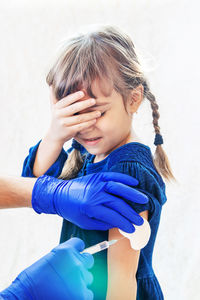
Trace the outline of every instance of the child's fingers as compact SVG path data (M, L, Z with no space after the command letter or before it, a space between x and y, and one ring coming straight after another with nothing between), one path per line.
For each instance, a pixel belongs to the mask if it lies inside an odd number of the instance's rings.
M96 101L95 100L90 98L91 99L88 99L78 102L72 104L66 107L62 108L62 113L61 111L62 117L68 117L80 112L83 110L88 108L94 105Z
M78 92L73 93L65 97L58 101L57 106L59 108L63 108L68 106L84 97L84 93L82 91L78 91Z
M65 126L69 126L78 125L78 124L86 122L92 120L101 116L101 112L99 111L93 111L89 113L80 114L75 116L71 116L65 119Z
M93 125L96 123L96 119L92 119L94 120L91 120L87 122L81 123L70 127L70 131L72 132L73 136L75 136L77 132L84 130Z

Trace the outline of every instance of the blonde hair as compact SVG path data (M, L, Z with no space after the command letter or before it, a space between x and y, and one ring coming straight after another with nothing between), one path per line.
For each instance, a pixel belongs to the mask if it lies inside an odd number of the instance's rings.
M154 96L151 92L147 81L143 73L135 51L135 47L130 37L117 28L112 26L102 26L96 30L91 31L85 34L81 34L68 40L61 54L49 72L46 79L47 83L53 88L55 95L58 100L83 88L85 89L90 97L95 98L92 92L91 87L93 81L98 79L101 92L105 96L110 96L113 89L121 95L125 104L130 92L139 85L144 87L143 98L149 100L151 106L155 133L160 134L160 128L158 124L158 120L160 116L158 110L159 107ZM62 171L60 178L68 179L76 177L83 164L83 158L78 150L74 149L70 154ZM167 180L174 179L168 158L161 145L157 145L153 159L155 167L160 174Z

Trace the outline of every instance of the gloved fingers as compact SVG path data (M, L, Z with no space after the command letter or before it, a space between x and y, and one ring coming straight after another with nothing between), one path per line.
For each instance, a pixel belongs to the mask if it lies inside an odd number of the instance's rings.
M84 247L85 249L85 245L84 241L78 238L74 237L75 238L72 238L59 245L51 251L55 252L54 250L62 249L66 249L66 251L69 247L74 249L78 251L79 252L83 251Z
M112 226L111 228L115 227L120 228L120 229L129 233L133 233L135 231L135 227L133 226L131 222L130 222L125 218L117 212L107 207L103 206L96 206L95 213L95 218L102 220L104 222L106 222Z
M138 226L143 224L143 218L129 205L123 200L119 198L117 200L114 196L110 195L109 194L108 200L111 200L103 205L117 212L132 223L133 223Z
M71 289L73 292L73 298L69 298L69 299L78 300L92 300L93 298L93 292L87 288L87 285L83 277L82 271L81 273L80 271L80 276L77 278L76 276L76 280L75 280L73 285L71 285Z
M86 298L83 299L85 300L93 300L94 299L94 295L92 291L88 289L86 289L85 295L86 293Z
M93 277L92 273L82 266L81 269L81 275L83 279L86 286L87 286L91 285L93 281Z
M80 257L79 258L83 264L85 268L89 269L93 267L92 266L94 265L94 259L92 254L86 253L80 253Z
M106 181L115 181L132 186L137 186L139 182L138 181L138 180L133 177L126 174L114 172L101 172L103 173L98 173L102 176L100 177Z
M84 291L81 296L81 300L93 300L94 299L94 295L92 291L86 287L84 290Z
M121 197L131 201L135 203L144 204L145 204L149 201L148 197L144 194L135 189L121 183L109 181L109 182L106 183L104 188L107 192Z

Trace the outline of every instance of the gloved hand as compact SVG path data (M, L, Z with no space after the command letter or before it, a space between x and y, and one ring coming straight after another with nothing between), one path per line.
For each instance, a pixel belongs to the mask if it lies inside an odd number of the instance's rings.
M85 246L83 241L77 238L73 238L58 246L38 261L23 271L18 276L8 288L0 293L0 298L14 300L14 299L25 300L77 300L93 300L93 292L86 287L91 284L93 280L93 276L87 269L92 267L94 262L93 256L87 253L79 254Z
M57 214L84 229L95 230L107 230L114 227L117 227L129 233L134 232L136 228L131 224L139 225L143 225L143 220L121 197L136 203L144 204L148 202L148 197L145 195L126 185L134 186L138 185L138 181L133 177L121 173L111 172L104 172L89 175L69 180L61 180L46 176L42 176L38 178L34 186L32 194L32 205L34 210L38 213L48 213Z

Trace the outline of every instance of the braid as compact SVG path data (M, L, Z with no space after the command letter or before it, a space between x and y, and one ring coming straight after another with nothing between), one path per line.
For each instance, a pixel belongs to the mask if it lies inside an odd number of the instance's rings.
M168 158L164 150L163 149L161 144L157 144L159 145L156 145L156 150L153 159L154 164L158 172L162 174L164 178L165 178L169 181L170 179L175 180L176 180L172 172ZM156 97L152 94L146 81L142 82L144 89L144 97L146 97L150 102L151 107L152 111L153 120L153 124L156 135L158 134L161 135L160 132L160 127L158 124L158 120L160 116L160 115L158 111L159 107L156 101ZM161 138L162 140L162 135Z
M83 165L83 158L79 150L75 149L73 149L68 156L68 157L66 161L62 170L62 172L59 177L60 179L67 180L71 179L76 178L78 173L82 167Z
M143 83L144 91L144 95L150 102L151 107L152 109L153 123L155 131L155 133L161 134L160 133L160 128L158 124L158 120L160 116L159 112L158 111L159 107L156 101L156 100L155 96L151 93L147 83L145 80Z

